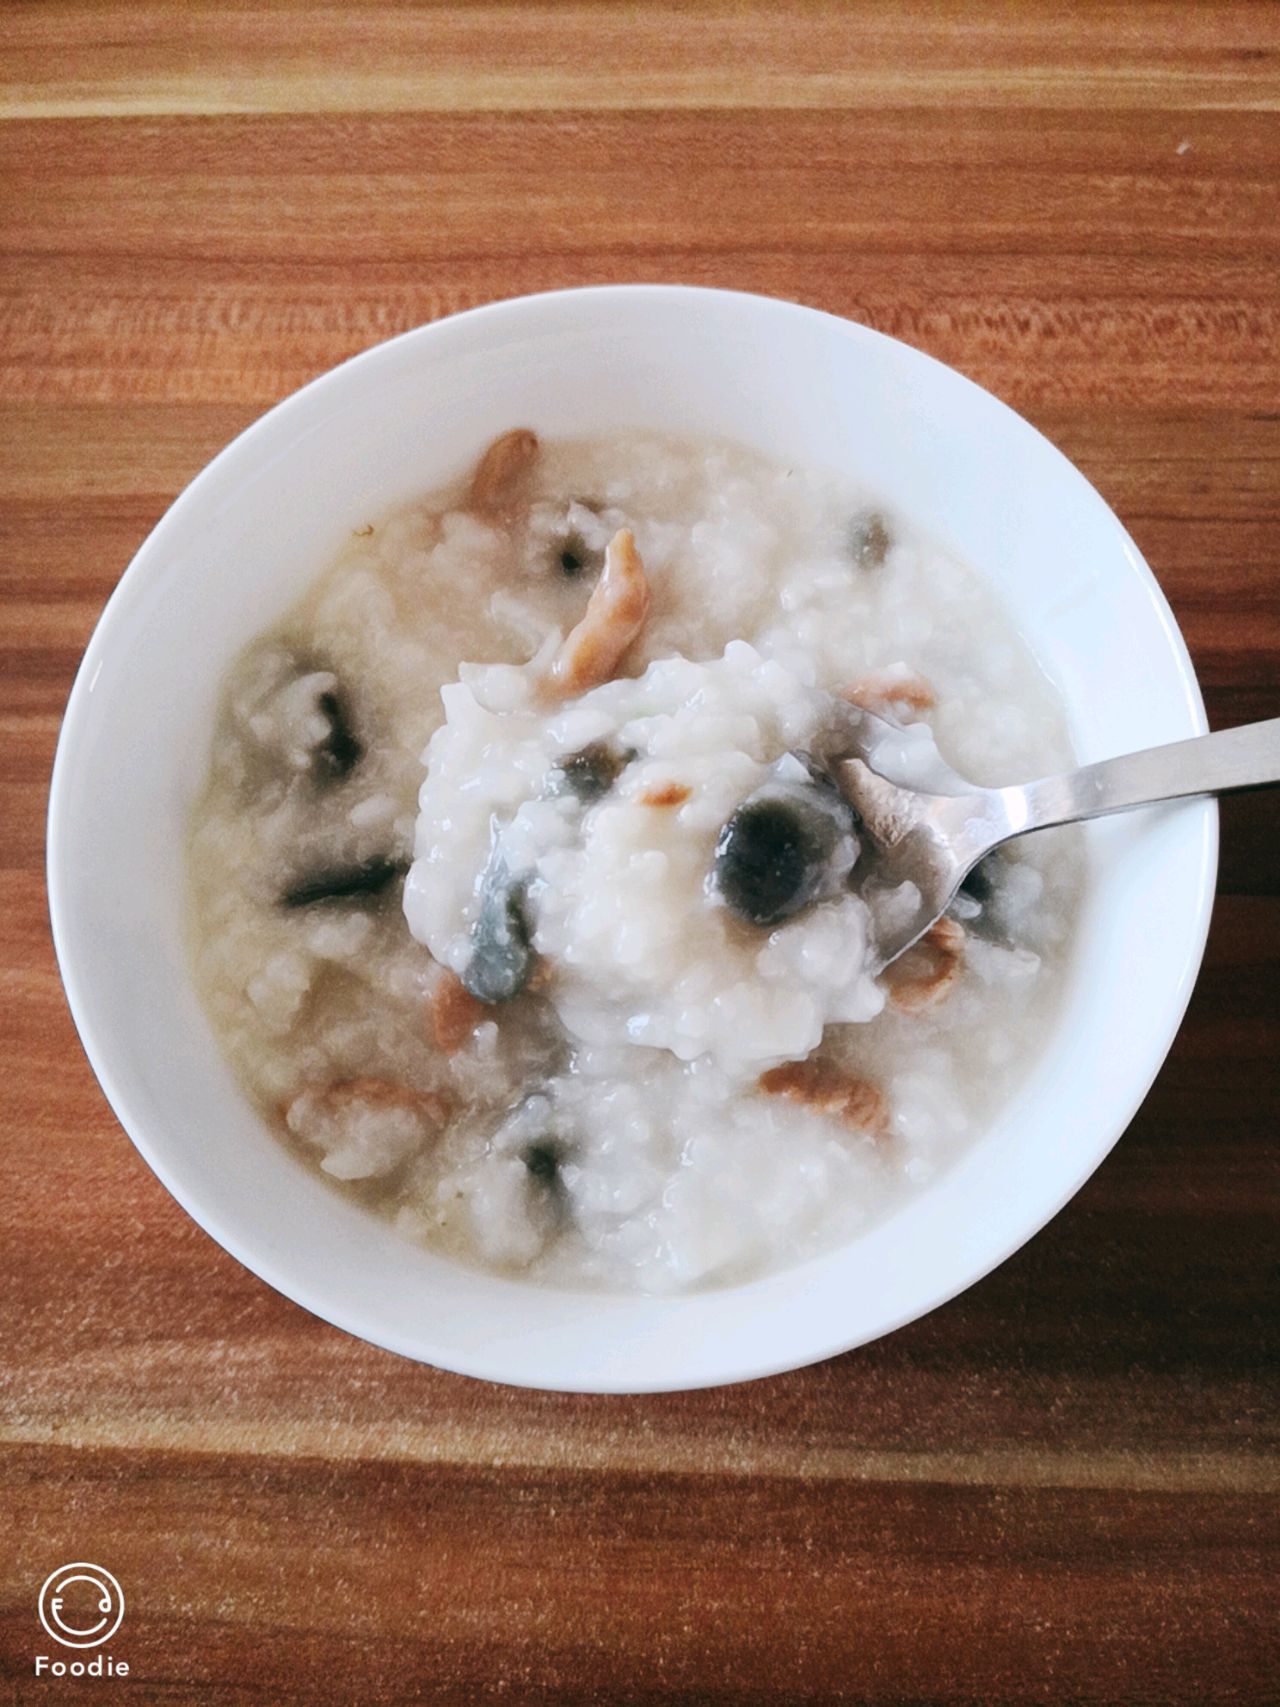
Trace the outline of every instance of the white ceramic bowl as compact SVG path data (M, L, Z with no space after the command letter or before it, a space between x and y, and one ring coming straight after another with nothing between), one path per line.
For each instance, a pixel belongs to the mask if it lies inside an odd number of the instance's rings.
M54 768L49 827L49 889L55 942L72 1012L106 1097L143 1156L191 1215L237 1258L290 1298L356 1335L411 1357L499 1381L564 1390L639 1391L725 1383L796 1367L868 1341L926 1312L983 1276L1044 1224L1096 1168L1134 1113L1174 1037L1202 955L1216 867L1217 813L1210 803L1188 803L1089 827L1092 882L1061 1019L1033 1073L990 1132L945 1175L857 1243L749 1284L678 1299L572 1294L467 1270L411 1244L324 1185L264 1129L224 1065L189 978L183 912L184 819L205 770L218 681L237 648L282 612L329 559L352 525L456 475L494 434L518 423L558 436L631 426L733 436L774 457L844 466L992 578L1066 701L1081 761L1203 732L1206 723L1193 671L1170 611L1132 541L1087 481L1023 419L957 373L890 338L815 311L766 298L677 287L608 287L503 302L421 328L363 354L286 400L224 450L180 497L143 546L105 609L72 692Z

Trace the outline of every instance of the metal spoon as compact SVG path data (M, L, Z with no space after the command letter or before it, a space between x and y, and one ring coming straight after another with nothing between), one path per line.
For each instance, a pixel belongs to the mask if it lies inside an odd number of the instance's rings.
M877 755L902 743L902 731L871 713L854 708L841 727L841 747L846 756L831 765L840 786L861 817L863 828L875 851L877 877L891 885L914 883L920 895L915 909L886 928L878 943L878 971L913 945L948 908L967 873L994 847L1032 831L1176 798L1280 784L1280 717L1111 759L1018 786L980 790L944 767L937 768L938 793L898 785L876 770Z

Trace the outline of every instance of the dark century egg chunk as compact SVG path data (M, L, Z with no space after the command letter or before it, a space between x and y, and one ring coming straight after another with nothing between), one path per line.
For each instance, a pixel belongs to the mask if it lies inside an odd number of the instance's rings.
M509 1111L494 1134L491 1142L494 1152L501 1157L517 1160L525 1169L526 1211L542 1222L544 1230L550 1232L569 1208L568 1193L562 1169L574 1152L558 1129L554 1104L545 1091L534 1091L523 1098Z
M960 885L961 890L973 900L982 904L991 898L996 875L996 856L989 855L972 867Z
M532 1177L548 1187L557 1187L560 1183L560 1169L562 1154L560 1147L553 1141L544 1140L530 1144L523 1152L522 1159L529 1173Z
M580 750L563 758L552 772L552 791L557 794L571 794L587 805L605 796L635 753L624 752L604 742L591 742Z
M556 548L556 562L560 573L568 579L577 579L585 574L598 572L603 560L603 554L588 547L580 534L570 533L558 542Z
M461 976L465 988L482 1003L494 1004L510 1000L524 989L530 977L534 958L529 924L525 910L524 884L511 876L495 836L494 846L481 880L480 908L471 931L471 958Z
M566 579L574 580L598 574L604 563L604 541L599 536L604 526L600 513L602 506L596 501L573 498L568 501L551 542L550 555L553 568Z
M227 747L222 761L243 788L256 795L290 787L298 779L307 779L314 787L324 789L349 777L365 756L365 743L358 732L349 695L334 670L302 648L280 641L253 649L243 662L229 692L227 719L239 738Z
M357 766L364 754L364 748L354 731L350 710L344 693L336 686L321 692L318 698L318 709L329 725L328 733L315 750L314 769L318 781L339 780L347 776Z
M788 753L775 763L767 780L738 807L719 833L711 880L732 913L752 925L773 926L795 915L823 893L834 893L857 859L856 814L831 781L806 754Z
M363 900L381 896L408 870L408 860L385 857L375 857L346 866L323 868L296 880L280 895L281 904L287 909L297 909L328 901Z

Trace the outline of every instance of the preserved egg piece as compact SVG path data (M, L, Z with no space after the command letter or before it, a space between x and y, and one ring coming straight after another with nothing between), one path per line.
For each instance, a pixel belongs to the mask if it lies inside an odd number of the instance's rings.
M579 532L571 531L558 542L555 548L554 562L559 572L564 578L571 580L598 573L604 562L604 551L590 547Z
M866 510L856 515L850 525L848 537L849 549L854 562L860 569L876 569L882 566L892 544L892 539L883 515L876 510Z
M355 730L350 705L334 671L281 642L255 648L237 670L228 695L226 720L238 738L225 750L220 762L239 786L258 792L290 786L295 778L308 777L320 787L347 777L361 761L365 749Z
M557 581L595 580L604 565L606 548L620 518L620 512L611 511L612 525L602 512L606 506L594 500L570 497L565 499L548 499L532 505L528 528L528 566L531 573L544 572Z
M815 896L821 880L827 849L825 835L813 836L808 820L793 804L773 798L745 802L728 821L716 845L714 880L730 911L754 925L775 925L802 909Z
M494 1136L493 1145L498 1154L514 1154L524 1165L530 1186L538 1188L540 1196L560 1196L565 1188L561 1170L570 1153L569 1148L556 1132L554 1104L546 1092L533 1092L525 1097L509 1112Z
M530 978L534 959L522 880L512 878L496 840L481 882L480 908L471 932L471 957L461 977L466 990L483 1004L497 1004L511 999L524 989Z
M552 773L552 792L556 794L571 794L585 804L590 804L607 794L624 768L635 756L634 752L624 752L604 742L592 742L575 753L563 758Z
M756 926L774 926L793 916L822 895L835 893L857 860L856 814L829 778L804 754L788 753L775 764L768 779L738 807L719 834L711 881L734 915Z
M563 1152L557 1141L544 1139L527 1146L522 1153L522 1159L531 1177L550 1189L562 1189L563 1184L560 1173Z
M281 905L288 909L299 909L323 902L368 899L379 896L408 871L408 860L376 857L345 867L322 869L297 881L284 891L280 898Z
M979 935L994 942L1012 947L1035 939L1037 913L1043 893L1043 877L1035 866L1007 851L997 850L987 855L966 875L948 912Z
M491 1137L483 1167L484 1190L491 1211L489 1237L500 1243L502 1260L525 1267L537 1259L565 1229L572 1206L561 1168L569 1153L556 1130L554 1107L550 1095L538 1090L522 1098L502 1119Z
M320 692L317 708L328 723L328 732L315 751L313 769L318 781L338 781L349 775L364 756L364 747L356 735L346 697L336 686Z
M994 888L996 855L988 855L978 862L969 872L960 884L960 891L979 904L987 902L991 897Z

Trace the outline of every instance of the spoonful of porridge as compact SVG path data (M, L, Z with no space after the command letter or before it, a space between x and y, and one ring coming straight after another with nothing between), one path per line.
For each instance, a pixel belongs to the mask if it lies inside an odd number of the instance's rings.
M876 757L900 732L872 711L851 704L845 724L851 752L829 766L844 797L855 810L862 836L874 854L875 881L894 890L893 910L879 910L876 949L880 969L889 965L938 925L978 863L1000 845L1030 832L1177 798L1280 784L1280 717L1114 758L1017 786L978 789L953 774L939 792L901 785L878 772Z
M429 742L403 910L411 933L440 969L436 1038L471 1038L489 1015L514 1036L519 1012L549 1010L577 1054L642 1047L789 1095L769 1074L814 1056L832 1027L866 1025L887 1008L913 1016L933 1012L969 983L1034 977L1049 943L1034 923L1045 880L1034 859L992 851L1029 831L1169 798L1280 782L1280 719L1015 787L982 789L947 763L934 735L934 683L905 659L856 674L859 635L849 636L849 676L781 629L680 652L670 638L680 530L653 524L605 494L572 503L553 544L575 594L522 663L465 664L439 691L444 718ZM536 436L515 432L490 446L470 491L471 511L517 527L539 467ZM893 532L877 512L859 521L832 585L892 573ZM718 560L704 540L708 586Z

